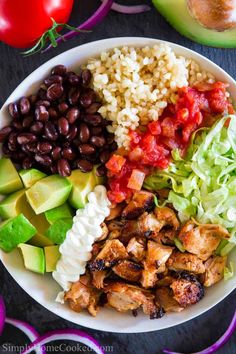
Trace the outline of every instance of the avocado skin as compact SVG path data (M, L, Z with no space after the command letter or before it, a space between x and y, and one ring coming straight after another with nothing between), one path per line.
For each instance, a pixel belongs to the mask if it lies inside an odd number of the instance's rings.
M18 244L27 242L28 241L37 233L36 229L26 218L23 214L21 214L16 217L8 220L0 224L0 248L4 250L6 252L10 252L18 246Z
M209 46L223 48L236 48L236 29L233 29L220 32L212 30L205 28L198 23L191 15L188 9L187 4L185 0L152 0L154 5L158 11L179 33L195 42Z

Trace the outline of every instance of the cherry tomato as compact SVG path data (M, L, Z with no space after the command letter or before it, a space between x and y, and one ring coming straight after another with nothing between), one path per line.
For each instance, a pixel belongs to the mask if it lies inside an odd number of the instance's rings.
M0 0L0 40L14 47L21 48L26 48L34 45L44 32L51 28L52 24L52 18L58 23L65 23L68 21L73 5L73 0Z

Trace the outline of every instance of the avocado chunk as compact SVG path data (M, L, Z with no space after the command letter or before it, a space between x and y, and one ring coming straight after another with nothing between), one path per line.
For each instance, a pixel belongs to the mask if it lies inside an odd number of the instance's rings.
M1 158L0 161L0 194L9 194L23 188L23 185L21 180L16 169L10 159L5 158Z
M153 0L153 4L159 12L179 33L196 42L206 45L215 47L230 48L236 48L236 29L232 29L221 32L205 28L192 17L188 8L186 0Z
M72 211L70 207L67 203L64 204L56 208L49 210L45 212L45 216L47 220L50 224L52 224L56 221L60 219L71 218L72 218Z
M44 214L38 214L40 215L35 215L30 221L32 225L36 228L37 232L37 234L30 239L29 244L40 247L42 247L54 245L54 243L46 236L46 232L50 225L47 220Z
M59 246L57 245L55 246L49 246L44 248L45 257L46 265L46 272L52 272L56 270L56 265L61 255L59 251Z
M79 170L73 170L71 174L67 179L72 183L72 191L69 198L69 202L75 209L83 208L87 202L87 196L94 188L97 184L97 180L95 177L94 171L88 172L89 173L84 173Z
M19 172L19 174L21 178L25 188L29 188L33 185L38 181L43 178L47 176L46 174L36 169L32 169L34 168L30 169L22 170Z
M30 220L35 214L33 210L29 204L26 198L25 191L24 189L21 190L16 192L9 195L4 199L0 202L0 216L2 219L6 219L13 218L22 213L26 218Z
M20 250L23 257L25 268L29 270L40 274L44 274L45 272L45 259L44 250L41 248L33 246L26 244L19 244L18 247Z
M59 244L59 245L63 243L66 237L67 231L69 231L72 227L73 223L73 219L72 218L68 218L66 219L62 219L58 220L50 226L46 233L46 234L51 241L55 244Z
M51 209L55 208L65 203L69 196L71 191L72 186L70 182L67 178L62 177L59 175L53 175L42 179L35 183L31 188L27 190L26 195L29 202L36 214L39 214Z
M18 246L18 244L27 242L28 241L36 234L36 230L35 228L22 213L16 217L5 221L0 224L0 248L4 250L5 252L9 252L11 251Z

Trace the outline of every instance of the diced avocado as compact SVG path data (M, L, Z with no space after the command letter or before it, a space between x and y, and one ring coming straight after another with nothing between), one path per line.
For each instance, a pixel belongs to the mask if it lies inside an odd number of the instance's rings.
M191 15L186 0L153 0L153 4L160 13L179 33L196 42L206 45L215 47L230 48L236 48L236 28L220 32L205 28L194 19Z
M25 268L29 270L40 274L44 274L45 272L45 259L44 250L41 248L33 246L26 244L19 244L18 247L20 250L23 257Z
M67 231L71 229L73 224L73 220L72 218L68 218L66 219L62 219L58 220L53 224L50 226L46 233L46 234L51 241L55 244L62 244L64 241L65 240Z
M0 194L8 194L19 190L23 188L23 185L21 180L16 169L10 159L5 158L1 158L0 161Z
M69 196L71 191L72 186L70 182L67 178L62 177L59 175L53 175L42 179L35 183L31 188L27 190L26 195L29 202L36 214L39 214L51 209L55 208L65 203Z
M70 207L67 203L64 204L56 208L49 210L45 212L45 216L47 220L50 224L52 224L59 219L70 218L72 217L72 211Z
M96 181L95 175L92 171L88 173L84 173L79 170L73 170L71 174L67 179L72 183L72 190L69 198L69 202L75 209L83 208L87 202L87 196L94 188L97 184L97 179Z
M5 252L9 252L11 251L18 246L18 244L27 242L28 241L36 234L36 230L35 228L27 219L23 214L21 214L16 217L5 221L0 224L0 248L4 250Z
M55 246L49 246L44 248L46 265L46 272L52 272L56 270L56 265L61 255L59 251L59 246L57 245Z
M55 244L46 236L46 232L50 225L47 220L44 214L38 214L40 215L35 215L30 221L37 231L37 234L30 239L29 244L40 247L50 246Z
M36 169L32 169L34 168L30 169L22 170L19 172L19 174L21 178L25 188L29 188L33 185L38 181L43 178L47 176L46 174Z
M23 213L26 218L30 220L35 214L33 210L29 204L26 198L25 191L23 188L22 190L15 192L14 193L9 195L4 199L0 202L0 216L2 219L6 219L13 218L22 213Z

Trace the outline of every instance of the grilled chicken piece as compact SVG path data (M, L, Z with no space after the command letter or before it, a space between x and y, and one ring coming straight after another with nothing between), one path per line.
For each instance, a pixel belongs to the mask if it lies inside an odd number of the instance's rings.
M224 274L224 269L226 265L227 259L227 257L214 256L214 257L209 258L205 263L206 272L203 276L203 285L207 287L209 287L216 283L222 279Z
M113 221L108 222L107 225L109 232L117 230L121 231L124 225L124 222L115 220L111 220Z
M127 206L125 208L122 213L122 217L129 220L134 219L135 219L140 216L140 215L146 211L150 211L153 208L154 204L154 196L152 193L145 191L138 191L140 192L135 192L131 200Z
M158 280L156 284L156 287L169 287L172 283L174 280L174 278L172 276L168 275L164 276L163 278Z
M204 295L204 288L197 280L193 275L185 273L181 273L181 278L174 280L170 286L173 292L174 298L180 305L180 306L185 308L186 307L190 305L192 305L196 303L202 299Z
M117 275L120 277L132 282L137 282L140 280L142 272L142 266L138 264L131 261L125 260L124 261L120 261L119 264L118 264L112 268L112 269L116 275Z
M120 217L123 209L124 209L124 204L122 203L114 205L110 209L110 213L108 217L106 217L106 221L114 220L116 218Z
M156 275L165 271L166 267L165 265L173 250L173 248L159 244L153 241L149 240L147 246L147 252L145 261L143 262L144 266L144 271L143 269L141 283L144 288L152 287L156 285L157 280L157 276Z
M108 304L115 309L120 312L125 312L129 310L135 310L142 306L144 312L150 316L150 318L159 318L163 316L163 311L158 305L154 303L154 295L148 292L146 292L138 287L130 285L120 282L116 282L109 285L104 289L107 295Z
M80 280L72 284L71 288L65 295L65 300L68 301L69 305L72 310L76 312L80 312L84 309L87 309L91 315L95 317L99 309L98 304L101 293L91 285L91 280L90 275L86 274L80 277Z
M183 271L183 270L191 272L198 274L204 273L205 271L205 267L202 260L200 259L195 255L188 253L187 252L183 253L176 251L174 251L168 260L167 265L168 268L172 270L179 271Z
M109 231L107 225L103 222L101 225L102 230L102 234L97 240L98 242L106 239L108 235Z
M167 229L163 228L160 232L156 233L152 233L150 236L151 239L157 242L162 243L169 245L175 245L174 240L174 238L178 235L178 231L177 231L173 229Z
M168 227L168 229L171 229L178 230L180 226L180 224L174 210L171 209L167 207L156 207L154 211L154 213L156 217L160 224L159 232L163 227Z
M104 246L95 259L89 263L89 268L92 272L93 271L103 270L112 266L119 260L126 259L128 258L128 254L125 247L120 241L115 239L116 240L108 240L104 245Z
M133 257L133 259L139 262L143 260L145 258L146 254L145 247L146 249L146 244L145 240L141 238L137 238L133 237L129 242L126 248L127 252Z
M99 270L101 271L93 271L91 272L92 280L92 285L98 289L103 289L104 285L104 281L106 277L107 275L108 277L108 271L104 270Z
M195 254L204 261L208 259L217 248L222 238L229 238L229 234L227 230L220 225L208 224L196 226L193 222L189 221L184 226L181 230L179 236L180 241L182 242L185 249L189 252Z
M156 290L156 299L158 303L163 308L165 312L181 312L184 308L185 307L181 307L177 301L173 298L173 293L171 289L167 287L163 287Z

